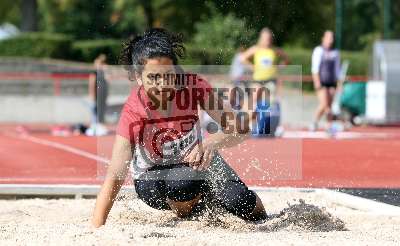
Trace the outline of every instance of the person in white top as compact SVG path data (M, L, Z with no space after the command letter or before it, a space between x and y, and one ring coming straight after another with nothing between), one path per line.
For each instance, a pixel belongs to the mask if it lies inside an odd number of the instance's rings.
M311 130L316 130L318 127L318 122L325 113L329 124L332 120L331 108L333 99L336 92L336 88L340 73L340 55L339 51L333 48L334 40L334 33L329 30L324 32L321 45L315 48L312 55L312 77L314 85L319 101L319 105L316 111L314 121Z

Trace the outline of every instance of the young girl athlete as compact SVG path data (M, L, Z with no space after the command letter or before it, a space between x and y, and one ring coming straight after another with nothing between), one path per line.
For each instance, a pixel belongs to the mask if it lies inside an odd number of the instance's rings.
M231 147L243 141L248 134L238 131L237 127L222 122L223 114L234 114L229 105L219 106L220 100L212 95L210 85L195 74L184 73L177 63L183 55L184 49L181 38L162 29L150 29L143 34L132 39L125 43L121 59L133 79L138 83L139 87L132 90L123 108L119 122L111 159L103 185L98 195L91 224L98 227L105 223L114 201L125 179L131 162L134 174L134 185L138 197L149 206L157 209L172 210L180 217L185 217L201 209L207 197L217 205L222 207L231 213L244 219L253 221L265 219L266 213L259 197L245 185L219 154L218 149ZM222 125L226 131L211 134L203 140L199 133L198 106L202 107L212 118ZM187 78L175 84L167 79L174 76ZM182 103L183 95L187 99Z

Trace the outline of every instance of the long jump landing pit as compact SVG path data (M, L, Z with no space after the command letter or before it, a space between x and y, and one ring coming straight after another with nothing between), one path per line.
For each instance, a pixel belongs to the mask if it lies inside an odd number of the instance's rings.
M98 229L90 228L90 220L95 200L91 199L61 199L55 200L37 199L0 200L0 245L136 245L215 245L301 245L305 244L332 245L397 245L400 240L400 208L393 206L324 189L264 188L255 188L272 218L264 223L248 223L232 215L225 213L205 213L198 218L186 219L179 219L169 211L160 211L152 209L139 200L129 191L123 193L113 207L106 225Z

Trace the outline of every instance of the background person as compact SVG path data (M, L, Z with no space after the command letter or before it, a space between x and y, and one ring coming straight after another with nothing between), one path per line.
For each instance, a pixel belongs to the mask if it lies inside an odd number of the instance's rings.
M247 64L243 63L242 58L242 56L245 50L246 50L244 46L240 46L234 56L231 63L229 75L230 75L230 79L232 83L233 87L239 87L243 89L249 87L249 83L251 80L251 72L253 72L249 68ZM243 104L241 104L246 102L245 98L238 98L240 105L244 105ZM246 107L242 107L242 109L246 109Z
M249 66L253 72L253 81L256 87L261 87L270 82L276 84L277 80L277 69L276 65L286 65L290 63L289 58L283 50L273 46L273 35L272 31L268 28L264 28L260 31L259 38L257 44L251 47L244 52L241 57L241 61Z
M92 116L91 123L90 127L86 131L87 135L95 136L104 135L108 132L105 126L103 125L105 121L105 115L107 106L108 88L108 82L106 78L105 72L106 60L106 55L101 54L94 60L94 68L96 69L95 73L90 75L89 80L88 89L92 107Z
M340 55L339 51L333 48L334 40L334 33L329 30L324 32L321 45L317 46L312 53L312 78L319 102L319 105L316 111L314 120L310 128L310 130L314 131L318 129L318 124L323 115L326 114L329 128L333 119L331 107L336 90L337 82L340 75Z
M231 63L230 70L230 78L233 83L234 86L239 86L243 85L247 86L249 79L250 72L248 67L242 60L242 56L245 50L244 46L240 46L234 56Z
M276 65L286 65L290 63L289 58L283 50L273 46L273 32L268 28L263 28L260 32L257 44L253 46L244 52L241 57L241 61L249 66L253 72L253 79L251 87L258 91L263 87L268 89L271 94L271 98L277 98L278 84L278 74ZM270 107L271 115L274 119L271 120L269 132L274 134L272 135L281 135L283 132L283 128L278 126L280 122L280 108L278 100L274 102L270 101L271 103ZM257 110L257 105L261 102L257 102L257 97L253 97L251 104L247 109ZM259 133L255 132L253 133L257 135Z

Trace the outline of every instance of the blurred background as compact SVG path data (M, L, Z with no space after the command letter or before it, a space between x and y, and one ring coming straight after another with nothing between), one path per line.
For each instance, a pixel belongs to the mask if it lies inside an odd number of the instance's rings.
M351 60L350 74L367 74L373 42L379 39L400 38L400 2L392 0L344 0L246 1L218 0L214 1L156 0L117 0L113 1L101 0L89 1L67 0L2 0L0 4L0 40L0 56L21 57L54 58L72 61L91 62L101 53L106 53L111 64L116 62L120 46L121 40L133 34L142 32L149 27L165 27L171 31L184 33L188 51L186 64L228 64L237 48L241 45L247 46L253 43L261 29L267 26L274 31L277 45L285 48L291 56L293 64L302 65L305 72L309 71L311 49L320 42L321 35L326 28L336 31L336 46L344 51L343 58Z
M150 27L164 27L173 32L181 32L184 36L187 52L186 58L180 63L192 65L230 65L237 49L242 46L246 48L255 43L259 32L264 27L269 27L274 33L275 44L283 49L290 58L290 65L302 65L303 82L302 87L305 92L310 92L314 89L310 78L312 49L319 44L324 31L328 29L333 30L336 36L335 46L341 50L341 58L350 63L347 75L355 77L349 79L364 82L373 76L373 46L376 41L386 39L395 39L400 37L400 2L391 0L339 0L253 1L147 0L84 1L72 0L2 0L0 4L0 94L41 94L54 95L59 94L70 95L87 94L88 70L93 69L93 63L100 54L105 54L107 64L116 65L121 47L121 41ZM36 121L36 118L26 117L19 118L12 111L2 114L1 120ZM365 100L361 105L356 105L355 114L365 114ZM110 90L118 92L126 91L122 84L118 87L115 83ZM12 106L13 100L5 102L3 98L3 103ZM35 73L37 74L18 73L22 71ZM85 121L91 116L86 113Z

